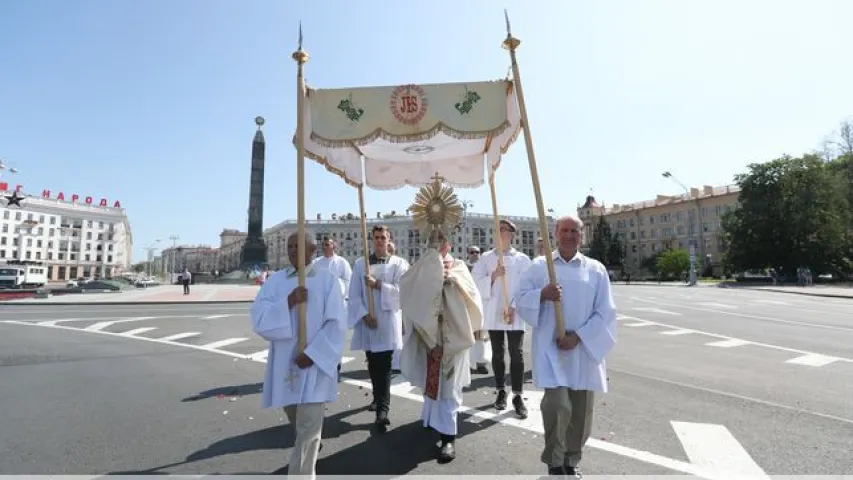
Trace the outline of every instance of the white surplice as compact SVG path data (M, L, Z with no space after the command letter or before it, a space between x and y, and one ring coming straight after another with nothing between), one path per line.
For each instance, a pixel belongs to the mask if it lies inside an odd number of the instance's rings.
M371 276L381 281L380 289L372 289L377 328L371 330L361 319L368 314L364 264L364 259L360 258L354 263L352 277L349 287L348 324L353 330L350 349L377 352L398 350L402 348L402 320L399 295L399 281L408 268L408 262L397 256L391 255L385 264L370 265Z
M562 288L562 309L566 332L575 332L581 338L578 346L570 350L559 350L556 344L554 302L540 300L540 291L550 282L546 261L536 261L522 274L515 298L516 310L532 328L533 381L538 388L567 387L574 390L585 390L607 393L606 356L616 344L616 307L612 297L608 270L598 261L578 253L572 259L563 259L556 249L552 254L557 279Z
M503 280L498 277L492 284L491 275L498 267L498 254L496 248L484 253L474 267L472 273L483 300L484 320L484 330L525 330L525 324L516 310L511 324L504 322L504 297ZM514 297L522 274L532 263L527 255L511 247L508 252L503 254L503 258L509 306L514 308Z
M471 383L469 346L453 354L451 358L442 360L442 373L439 381L437 401L425 396L422 412L423 425L428 426L445 435L456 435L458 431L457 417L463 401L463 389ZM426 388L428 356L430 348L416 331L416 327L410 315L429 316L429 313L419 311L424 301L430 302L429 293L413 289L407 294L424 296L418 299L403 299L404 304L414 304L413 312L404 316L406 333L404 346L400 355L400 367L407 380L414 386L422 390ZM453 261L452 275L456 277L455 285L442 286L442 279L438 277L438 290L449 288L464 288L470 300L469 304L456 306L456 310L465 309L468 313L468 320L476 325L476 329L482 328L482 304L475 284L465 263L446 254L443 261ZM421 258L421 262L431 261L433 256L439 255L435 250L431 249ZM464 346L465 342L458 332L452 336L454 344L458 346ZM448 330L452 327L444 325L440 334L447 341ZM424 272L424 276L429 277L430 273ZM473 341L473 332L468 332L471 336Z
M338 278L341 285L342 294L346 303L350 282L352 275L352 270L348 261L344 258L334 253L332 256L328 257L325 255L315 258L311 264L319 268L325 268L329 270Z
M346 314L339 284L336 277L326 269L308 268L306 275L307 300L306 305L306 348L304 352L315 364L302 370L294 363L297 356L299 319L298 306L288 310L288 296L298 285L298 275L292 266L271 275L259 292L250 310L250 315L254 332L270 343L263 389L261 399L263 408L278 408L290 405L335 402L338 395L337 367L343 353L346 328Z

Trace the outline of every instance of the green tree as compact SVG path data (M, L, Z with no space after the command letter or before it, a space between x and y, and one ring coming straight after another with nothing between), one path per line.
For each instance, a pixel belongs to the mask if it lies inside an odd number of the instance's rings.
M679 277L683 274L689 271L690 265L689 252L685 249L679 249L675 250L668 250L661 253L657 258L656 264L657 270L665 276L672 277Z
M733 271L781 266L788 272L795 271L798 266L810 266L815 273L843 271L849 243L847 237L850 214L845 183L832 167L816 155L806 155L799 158L785 157L761 164L749 164L749 172L735 177L741 189L739 197L739 207L723 217L723 225L727 238L728 247L724 260Z
M659 273L658 264L658 260L663 252L659 252L647 257L643 258L640 263L640 267L653 275L657 275Z
M611 231L609 223L602 217L600 217L594 228L593 237L588 256L599 261L608 268L617 268L621 267L624 259L624 247L618 237Z

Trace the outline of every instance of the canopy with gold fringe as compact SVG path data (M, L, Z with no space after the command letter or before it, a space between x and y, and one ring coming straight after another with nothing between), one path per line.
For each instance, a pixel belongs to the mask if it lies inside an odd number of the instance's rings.
M306 89L306 106L303 110L303 136L305 155L342 177L352 186L365 185L372 189L387 190L410 186L418 187L429 184L438 171L446 183L458 188L474 188L484 184L488 175L497 170L501 159L521 131L521 118L512 80L495 81L330 89ZM484 167L484 154L489 173Z
M405 186L422 187L435 183L421 192L412 208L421 209L417 224L430 224L439 228L457 214L458 206L452 191L441 189L441 182L460 188L476 188L489 181L497 232L498 216L494 181L501 159L524 128L526 149L544 246L550 251L547 223L516 54L521 41L511 35L509 18L505 10L507 35L501 46L510 52L512 79L473 82L327 89L316 89L305 86L303 67L309 57L302 47L302 31L300 23L298 49L291 55L297 64L297 126L294 141L297 151L297 239L299 286L305 286L304 260L305 202L304 157L308 157L340 176L358 191L361 214L362 238L365 257L368 253L363 187L381 190L399 189ZM306 344L305 305L299 304L299 352L304 351ZM565 334L560 301L555 301L555 335L561 339ZM556 283L556 274L551 256L545 255L551 283ZM431 214L441 214L442 222L427 214L426 208L438 208ZM369 314L373 316L371 295L368 294Z

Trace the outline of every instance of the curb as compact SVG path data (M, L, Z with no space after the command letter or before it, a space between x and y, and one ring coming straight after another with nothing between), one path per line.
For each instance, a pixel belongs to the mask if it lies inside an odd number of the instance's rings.
M840 298L847 299L853 301L853 296L849 295L836 294L828 293L813 293L796 291L792 291L770 290L751 287L728 287L734 289L739 288L754 291L774 293L789 294L809 296L815 297L834 298Z
M25 306L57 306L94 305L119 305L123 306L134 305L203 305L208 304L215 305L230 304L253 303L255 300L221 300L219 301L147 301L103 302L18 302L14 301L4 302L0 301L0 306L6 305Z

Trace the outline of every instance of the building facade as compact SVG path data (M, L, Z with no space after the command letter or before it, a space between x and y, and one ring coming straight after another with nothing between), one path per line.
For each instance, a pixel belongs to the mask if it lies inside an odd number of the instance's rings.
M116 203L111 208L104 199L98 204L86 201L77 201L77 196L70 202L60 198L51 198L48 191L42 197L26 196L18 205L9 205L5 197L13 194L7 185L0 183L3 200L0 212L0 264L10 261L37 262L47 266L49 281L64 281L80 278L111 278L131 269L133 240L130 225L125 210Z
M695 245L696 260L700 276L710 270L714 275L722 272L722 256L726 248L724 233L721 224L722 215L738 206L739 187L730 185L717 187L705 186L701 189L691 188L689 194L677 195L658 195L655 199L623 205L615 204L609 207L599 204L592 195L588 196L584 204L578 208L578 214L584 223L582 250L587 252L592 243L596 224L603 218L609 225L612 233L618 237L625 249L624 269L626 273L643 273L642 261L668 249L689 249L690 245Z
M194 273L213 273L217 268L218 256L218 249L208 245L177 245L162 250L158 261L157 270L162 272L179 273L183 272L185 268Z
M313 220L306 220L306 228L315 234L318 244L326 236L335 240L337 245L337 253L351 263L363 256L363 243L360 219L352 214L338 216L333 214L330 219L323 219L320 214ZM387 214L378 213L376 218L367 220L368 248L372 248L370 241L372 226L379 224L386 225L391 233L391 241L396 245L396 254L414 264L424 251L426 238L422 238L418 229L414 228L411 215ZM454 233L451 240L453 245L451 254L460 259L465 259L468 246L477 246L484 250L493 249L495 238L493 215L470 212L465 212L461 228ZM286 247L287 237L298 230L296 220L286 220L264 231L264 238L268 248L268 260L271 268L278 269L289 265ZM537 241L540 236L538 217L501 216L514 222L518 229L513 246L532 258L537 255ZM227 272L239 268L239 254L247 233L232 230L225 230L220 234L221 244L219 249L218 264L222 271ZM553 219L548 217L549 237L553 242Z

